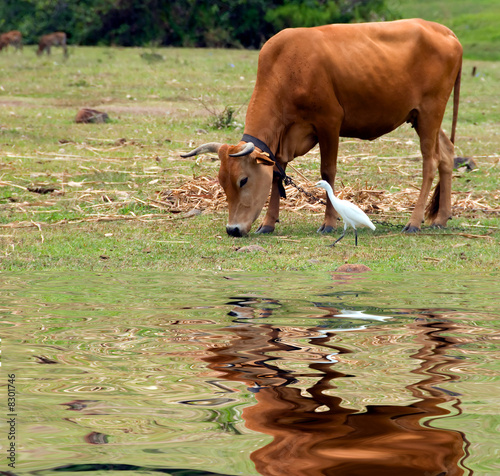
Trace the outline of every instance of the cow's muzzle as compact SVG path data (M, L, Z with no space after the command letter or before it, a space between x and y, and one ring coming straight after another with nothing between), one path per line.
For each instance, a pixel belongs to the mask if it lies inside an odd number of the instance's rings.
M241 229L239 225L227 225L226 227L226 231L229 236L238 237L242 237L244 234Z

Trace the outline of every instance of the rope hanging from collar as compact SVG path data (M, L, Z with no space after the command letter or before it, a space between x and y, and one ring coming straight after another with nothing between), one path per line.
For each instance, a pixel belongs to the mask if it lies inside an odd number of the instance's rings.
M277 179L278 189L281 197L286 199L286 193L283 182L284 180L286 181L287 177L286 173L282 166L278 162L274 154L270 149L264 142L257 138L248 134L243 134L242 141L246 142L250 142L260 149L265 153L272 159L276 166L278 172L274 171L274 175Z

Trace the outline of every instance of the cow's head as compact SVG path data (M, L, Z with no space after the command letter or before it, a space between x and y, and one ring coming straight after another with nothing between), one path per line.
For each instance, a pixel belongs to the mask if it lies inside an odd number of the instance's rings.
M273 179L273 170L274 162L268 155L256 149L254 144L250 142L241 142L237 145L233 145L214 143L205 144L181 157L191 157L203 153L212 152L217 153L221 162L219 173L219 181L226 194L229 212L229 218L226 230L229 235L239 237L248 233L252 224L258 217L268 197Z

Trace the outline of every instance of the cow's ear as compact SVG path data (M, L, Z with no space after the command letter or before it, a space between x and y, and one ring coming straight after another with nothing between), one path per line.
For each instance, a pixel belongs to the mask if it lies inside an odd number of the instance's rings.
M274 162L267 154L261 153L256 153L255 156L256 162L259 164L271 166L274 166Z

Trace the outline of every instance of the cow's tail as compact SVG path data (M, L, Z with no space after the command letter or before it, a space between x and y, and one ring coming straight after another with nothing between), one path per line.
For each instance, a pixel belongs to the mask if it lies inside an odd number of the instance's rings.
M439 210L440 190L440 182L438 181L433 193L431 199L428 204L425 211L425 216L428 221L432 221L437 215Z
M458 118L458 114L459 102L460 92L461 78L462 66L460 66L455 82L453 96L454 94L453 103L453 110L452 127L450 139L453 144L455 143L455 137L456 129Z

